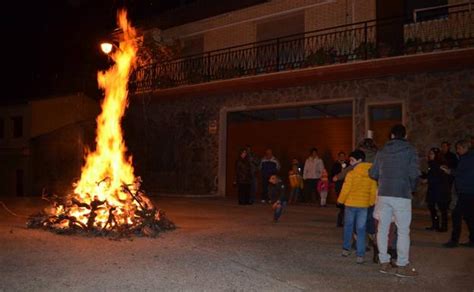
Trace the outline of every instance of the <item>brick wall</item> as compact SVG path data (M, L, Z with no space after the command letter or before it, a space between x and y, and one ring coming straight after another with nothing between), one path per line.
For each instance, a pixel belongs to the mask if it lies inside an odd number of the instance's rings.
M204 50L209 51L256 41L256 26L258 22L267 21L273 17L278 18L285 14L285 12L291 13L296 12L297 9L307 7L299 12L304 13L306 31L334 26L349 23L353 20L358 22L375 18L375 0L280 0L274 0L263 4L253 6L225 14L186 24L168 29L162 32L164 37L173 39L184 38L198 34L204 34ZM268 18L264 16L275 15Z

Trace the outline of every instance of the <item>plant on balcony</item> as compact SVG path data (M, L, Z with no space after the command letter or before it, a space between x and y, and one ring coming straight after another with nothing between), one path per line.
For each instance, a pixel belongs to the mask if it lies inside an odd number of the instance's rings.
M245 70L244 68L239 66L240 67L221 67L218 69L217 70L216 75L216 79L228 79L238 77L245 75Z
M200 83L207 81L207 78L204 73L203 75L201 72L195 71L191 71L186 75L187 79L187 83L189 84L193 84Z
M381 42L383 43L379 43L377 47L377 53L378 57L388 57L394 55L394 50L391 45Z
M180 56L182 50L182 46L180 41L176 40L169 40L165 41L161 38L158 39L148 35L145 35L143 39L139 44L139 50L137 54L137 62L139 66L143 66L156 63L164 63L174 59Z
M343 54L345 55L340 55L336 56L335 62L336 61L338 63L346 63L348 60L348 55L347 55Z
M455 42L455 41L452 37L449 37L445 38L441 41L440 46L441 49L450 49L454 46Z
M319 48L317 51L313 52L306 57L305 64L308 66L321 65L334 63L336 55L336 51L332 48L331 49Z
M421 43L421 40L418 38L408 38L405 43L404 46L404 50L406 54L413 54L417 52L419 47Z
M458 42L459 47L464 48L470 47L474 45L474 39L470 38L462 38L464 39L459 39Z
M356 57L356 59L371 59L377 57L377 50L375 44L371 42L366 42L368 43L361 43L354 51L354 53Z
M432 52L434 50L435 46L435 45L434 41L430 40L426 40L428 41L423 42L421 46L422 47L422 51L425 52Z

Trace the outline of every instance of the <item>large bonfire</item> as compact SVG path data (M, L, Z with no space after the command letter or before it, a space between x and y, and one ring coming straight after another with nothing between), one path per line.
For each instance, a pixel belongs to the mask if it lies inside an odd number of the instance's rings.
M73 184L74 188L73 193L62 197L55 196L47 198L53 203L41 213L29 217L28 227L50 229L60 232L90 232L98 234L139 234L153 236L161 231L174 228L174 224L165 217L163 212L156 208L141 189L141 178L135 176L131 157L127 155L121 127L121 120L128 104L127 95L127 86L130 72L134 65L137 51L136 32L127 19L126 11L122 10L118 14L118 24L122 31L122 39L118 48L111 56L116 64L107 71L98 73L98 84L104 91L105 97L102 103L102 111L97 120L96 146L95 151L88 153L81 174L80 180Z

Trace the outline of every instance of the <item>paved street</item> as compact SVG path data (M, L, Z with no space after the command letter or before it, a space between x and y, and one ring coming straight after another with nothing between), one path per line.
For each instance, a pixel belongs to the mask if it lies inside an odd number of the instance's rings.
M341 258L342 229L335 227L336 207L323 208L306 206L290 206L277 225L272 222L271 208L267 205L239 206L233 201L218 199L192 199L160 198L155 201L179 227L176 231L166 233L155 239L145 238L126 239L118 241L105 238L78 236L63 236L40 230L25 229L24 219L12 216L0 208L0 291L173 291L394 291L474 291L474 248L443 249L439 246L448 239L449 234L428 232L423 229L428 223L428 214L423 210L415 211L411 254L413 264L421 274L417 279L401 279L394 276L380 274L375 264L371 263L372 251L366 255L367 263L360 265L355 264L355 257ZM39 210L42 203L38 200L25 199L4 201L16 213L26 215ZM468 238L464 231L463 240Z

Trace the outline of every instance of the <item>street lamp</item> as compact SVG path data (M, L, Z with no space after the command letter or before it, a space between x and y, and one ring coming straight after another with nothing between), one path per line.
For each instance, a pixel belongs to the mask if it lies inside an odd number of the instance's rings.
M115 42L105 41L100 44L100 49L101 47L102 52L108 55L114 50L121 51L122 51L118 45Z
M112 43L106 42L104 42L100 44L100 47L103 53L108 54L112 51L114 44Z

